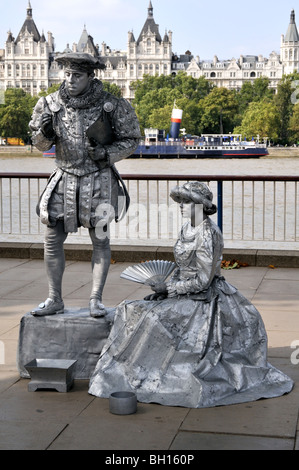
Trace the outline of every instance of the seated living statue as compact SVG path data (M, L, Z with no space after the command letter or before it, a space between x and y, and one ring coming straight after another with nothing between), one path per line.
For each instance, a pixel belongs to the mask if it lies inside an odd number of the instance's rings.
M212 201L213 195L207 185L200 182L190 182L171 190L171 197L180 204L182 215L189 219L182 227L174 249L174 254L177 267L169 281L153 287L155 293L142 300L124 301L117 307L113 327L90 381L89 393L99 397L108 397L113 391L134 391L139 402L196 408L233 404L280 396L291 391L294 384L290 378L267 362L267 334L260 314L248 300L222 277L221 270L223 239L220 228L208 217L218 211Z

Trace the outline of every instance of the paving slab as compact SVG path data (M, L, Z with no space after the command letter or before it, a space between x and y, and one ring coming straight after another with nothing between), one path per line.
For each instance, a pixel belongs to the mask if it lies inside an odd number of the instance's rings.
M0 421L5 422L19 421L30 422L33 428L38 421L42 420L45 427L49 421L65 425L69 423L78 415L83 411L94 398L87 393L88 389L88 381L75 381L74 386L68 393L60 393L52 390L48 391L43 390L34 392L28 392L28 386L30 379L21 379L15 383L8 389L1 393Z
M294 441L291 439L285 439L266 437L232 435L213 433L214 434L205 433L179 432L169 450L199 451L208 450L264 450L268 451L273 450L287 450L292 451L294 448Z
M153 404L138 404L136 414L124 416L111 414L109 411L109 399L95 398L85 410L76 418L69 425L57 438L48 449L53 450L61 450L66 449L73 450L77 449L84 450L160 450L169 449L180 425L188 413L190 409L177 407L165 407Z
M1 437L0 442L0 450L46 450L55 439L64 429L64 424L55 422L47 422L46 426L42 419L39 421L35 422L33 426L31 421L22 421L14 420L9 422L0 420L0 433Z

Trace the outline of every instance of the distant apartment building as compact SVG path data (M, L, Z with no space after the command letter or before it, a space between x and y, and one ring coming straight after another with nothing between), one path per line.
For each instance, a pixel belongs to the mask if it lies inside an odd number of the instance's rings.
M165 75L176 74L180 71L184 71L189 75L196 78L203 76L217 86L233 89L240 89L245 81L253 81L257 78L265 76L269 78L271 88L276 89L283 75L299 70L299 36L295 20L295 13L292 9L289 25L285 36L281 36L280 53L272 51L267 59L261 55L244 55L228 60L219 60L217 56L208 61L201 61L198 56L193 56L190 51L180 55L173 52L172 43L173 32L165 31L164 35L160 35L159 26L154 19L152 2L150 0L145 23L139 35L134 35L133 31L128 33L127 50L113 50L104 42L100 46L94 43L93 37L89 35L85 25L78 43L73 43L71 47L67 45L65 51L55 52L55 41L52 33L48 32L47 37L39 32L33 18L31 5L29 0L25 21L17 37L10 31L3 49L0 49L0 89L15 88L21 88L33 95L63 81L63 72L54 59L61 52L73 51L88 52L95 56L99 56L106 65L106 69L97 72L99 78L119 86L124 97L130 101L135 97L131 86L132 82L143 78L144 74L153 75Z

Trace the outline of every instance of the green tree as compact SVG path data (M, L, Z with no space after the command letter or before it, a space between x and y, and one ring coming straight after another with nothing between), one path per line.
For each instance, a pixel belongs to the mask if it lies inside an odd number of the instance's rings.
M299 75L298 71L288 75L284 75L278 85L277 89L277 93L274 98L275 103L279 114L280 123L279 142L282 144L288 144L289 142L290 132L289 127L290 119L292 115L294 106L294 102L293 98L296 93L295 91L298 86Z
M214 88L205 98L200 101L199 106L202 110L201 123L201 127L204 133L227 133L233 130L235 117L238 107L238 103L236 97L236 92L222 87Z
M259 136L262 138L268 137L270 140L277 141L279 135L280 125L279 113L273 101L265 98L259 101L254 101L250 103L247 110L244 115L241 126L239 126L234 129L234 133L242 134L245 137L250 140Z
M290 139L290 143L295 144L299 144L299 103L296 103L294 106L292 115L289 122Z
M187 132L192 134L197 133L200 125L200 109L199 104L200 100L207 96L212 89L212 85L203 77L196 79L190 77L184 72L180 72L174 76L153 76L145 75L143 79L133 83L132 87L135 91L135 97L133 104L140 122L141 130L148 127L161 128L169 132L171 121L171 115L174 104L183 111L182 127L186 128Z
M239 112L241 115L246 111L247 107L251 102L255 101L255 102L265 98L272 99L274 92L269 88L270 80L266 77L258 77L253 83L249 81L244 82L240 91L237 95L237 98L239 106Z
M38 99L37 97L33 97L21 89L16 89L12 88L5 91L5 104L0 109L0 133L2 137L12 137L21 138L26 142L28 141L29 133L28 124L32 115L32 111Z
M102 81L103 85L103 89L107 92L108 92L120 98L121 96L122 98L122 93L121 88L117 85L113 83L111 83L107 81Z
M52 84L46 91L44 90L40 91L39 95L37 96L41 97L44 97L49 95L59 90L61 84Z

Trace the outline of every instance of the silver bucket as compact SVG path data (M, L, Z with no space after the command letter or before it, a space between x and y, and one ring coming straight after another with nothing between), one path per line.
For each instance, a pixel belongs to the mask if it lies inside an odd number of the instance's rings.
M136 413L137 409L137 398L135 393L123 391L118 391L120 392L115 392L110 395L109 402L109 409L112 414L127 415Z

